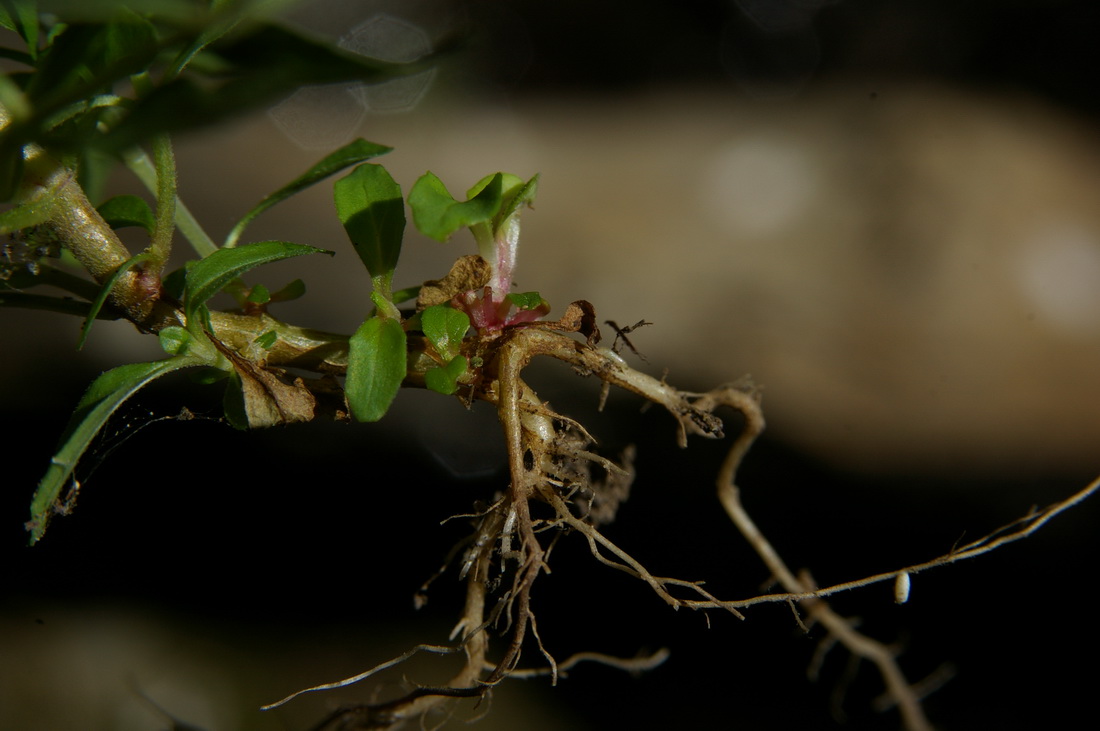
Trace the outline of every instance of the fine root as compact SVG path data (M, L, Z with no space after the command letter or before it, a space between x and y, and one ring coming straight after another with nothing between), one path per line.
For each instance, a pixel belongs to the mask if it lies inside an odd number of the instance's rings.
M499 338L481 343L476 355L484 364L484 377L471 396L495 404L503 427L508 454L509 486L490 504L462 517L471 520L473 532L456 547L433 579L457 563L459 579L466 582L466 605L451 634L454 646L422 645L350 678L298 691L263 709L277 708L304 693L344 688L393 667L419 653L466 655L463 667L444 686L419 686L395 700L343 707L315 727L319 730L391 728L456 698L483 698L503 679L549 676L554 683L580 662L596 662L631 672L644 672L664 662L669 653L665 648L647 657L623 659L586 651L558 663L540 638L530 596L539 576L549 571L548 560L555 542L565 534L581 534L597 562L638 578L673 609L724 610L743 620L741 608L782 601L790 606L800 627L819 625L826 631L807 672L815 678L828 649L840 645L850 653L852 673L863 659L874 665L886 689L876 708L897 708L905 729L916 731L931 729L920 700L951 676L945 668L918 684L908 682L898 663L896 650L859 632L854 621L837 614L825 600L828 596L975 557L1025 537L1100 488L1100 478L1070 498L1030 514L986 536L926 562L823 588L817 587L808 571L793 572L744 509L734 477L748 450L765 426L758 392L747 379L704 393L681 392L660 380L631 369L615 351L573 339L557 324L538 323L505 331ZM719 503L783 591L732 600L719 599L703 589L702 582L656 576L600 531L628 495L633 476L632 453L627 451L619 465L590 450L595 440L579 423L553 411L521 378L522 370L538 355L565 361L578 373L597 377L606 386L620 387L668 410L678 425L678 443L685 446L688 434L721 439L725 427L714 411L727 407L739 413L744 423L720 469L716 485ZM538 668L520 669L523 648L532 642L546 665ZM489 660L490 633L503 641L498 659ZM431 579L416 596L421 603ZM593 479L593 467L604 479Z

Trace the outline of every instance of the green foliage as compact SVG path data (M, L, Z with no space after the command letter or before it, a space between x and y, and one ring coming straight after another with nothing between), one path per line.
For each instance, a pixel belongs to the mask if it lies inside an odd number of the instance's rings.
M334 187L334 198L338 216L353 246L375 283L376 291L387 300L391 298L390 285L400 254L405 225L404 204L400 188L383 166L366 163L357 167L347 176L337 181Z
M294 279L283 287L270 295L269 302L286 302L295 300L301 298L306 292L306 285L302 279Z
M0 99L9 121L0 133L0 200L12 199L23 176L23 146L36 143L59 158L76 153L87 163L95 150L120 153L157 135L206 126L274 102L303 85L358 81L370 84L421 70L435 59L409 64L391 64L350 53L257 18L250 2L125 2L42 3L55 11L52 16L38 16L36 3L12 0L0 6L0 24L20 34L26 49L7 49L6 55L30 66L31 72L6 75L0 85ZM130 100L112 96L117 83L131 80L138 93ZM48 26L40 27L40 17L49 17Z
M446 395L454 394L458 387L458 379L464 375L468 368L468 360L463 356L457 355L442 366L429 369L425 373L425 383L428 389Z
M363 140L357 139L328 155L296 179L264 198L234 225L226 239L224 246L229 247L235 246L246 226L255 218L265 211L295 194L348 167L374 157L390 152L392 148ZM339 189L337 195L337 207L340 208Z
M39 24L37 3L33 0L5 0L0 6L0 26L17 33L25 42L27 46L27 53L13 52L4 55L10 59L26 63L33 63L37 54L39 39Z
M489 234L495 236L506 221L524 205L530 205L537 192L538 174L526 182L513 174L499 173L495 175L487 176L474 185L467 193L468 197L472 198L492 184L498 175L501 180L501 203L489 221Z
M549 310L549 304L541 296L538 292L533 292L515 293L511 293L506 296L508 300L521 310L536 310L542 308Z
M466 373L468 366L467 359L460 354L463 341L470 326L470 320L464 312L445 305L437 305L425 309L420 314L420 325L428 341L443 361L443 365L431 368L425 372L425 384L431 390L447 395L453 394L457 389L457 380Z
M454 199L440 179L429 171L419 178L410 191L409 202L415 225L423 234L442 242L461 229L490 221L499 213L502 205L502 185L503 175L499 173L493 176L474 194L467 201L461 202Z
M421 327L426 337L438 354L448 361L459 354L463 339L470 326L469 317L463 312L444 305L437 305L425 309L420 314Z
M104 373L93 382L78 404L61 439L61 443L35 493L31 505L31 518L27 525L32 544L41 539L53 514L59 509L61 492L68 483L78 461L107 420L128 398L151 381L179 369L202 364L203 360L195 356L178 355L168 359L147 363L137 363L117 367Z
M259 347L265 350L272 348L277 341L278 337L278 333L274 330L270 330L256 337L253 342Z
M0 215L0 234L60 236L75 255L83 238L50 229L68 207L87 204L87 186L105 179L112 165L123 160L153 194L154 206L138 195L119 195L97 208L109 228L139 227L149 233L150 246L135 256L92 215L92 225L114 248L89 281L36 261L34 271L7 270L11 286L57 285L85 299L78 303L17 292L0 302L87 314L81 343L97 315L123 316L158 336L167 360L120 366L98 377L81 400L32 504L32 542L41 538L51 515L63 510L62 492L90 441L119 406L149 381L187 367L198 383L228 382L223 404L227 421L238 429L313 419L314 394L299 380L293 382L277 367L292 362L304 339L319 338L328 374L346 365L345 398L355 420L381 420L412 369L432 391L452 395L469 375L470 315L450 303L426 307L408 323L396 305L418 297L420 286L391 290L406 227L405 196L385 167L367 162L392 148L359 139L333 152L253 206L234 224L220 249L177 198L175 161L169 134L213 124L273 102L304 85L349 82L374 83L424 69L434 58L411 64L384 63L307 38L269 22L255 12L263 0L41 0L0 0L0 25L24 42L22 48L0 49L0 54L26 68L0 77L0 199L16 203ZM276 291L240 278L261 264L326 251L283 240L241 244L248 225L270 208L349 167L350 171L334 183L335 210L372 281L375 310L349 338L294 328L266 314L267 305L301 297L306 287L298 278ZM441 242L462 228L471 228L490 267L499 264L494 240L535 193L536 181L498 173L480 180L462 201L455 200L436 176L427 172L411 188L407 201L418 229ZM444 300L484 287L487 266L483 261L431 284ZM509 306L538 311L547 305L535 292L515 296L498 314L499 301L467 303L503 322ZM162 277L177 227L200 257ZM220 318L211 313L207 302L221 290L231 293L250 318ZM423 331L427 358L409 364L407 328ZM135 307L114 295L129 286ZM240 327L232 341L220 328ZM140 266L141 277L126 276Z
M99 313L105 304L111 291L119 280L131 269L149 258L148 254L140 254L131 258L117 268L111 276L102 286L96 298L92 303L81 330L81 334L77 346L78 350L82 349L89 335L91 327Z
M309 39L277 26L260 24L247 32L231 36L213 46L219 66L217 74L208 75L201 84L195 79L182 76L155 89L134 106L122 121L103 138L102 145L109 150L121 150L157 132L175 132L211 125L243 112L269 105L304 85L354 81L376 83L423 67L386 63L342 51L329 45Z
M380 420L385 414L396 395L406 374L407 361L406 344L406 334L399 321L385 316L376 316L367 319L349 339L348 365L345 383L345 394L353 417L359 421L372 422Z
M187 270L184 294L184 310L188 325L192 330L201 319L201 311L208 299L245 272L262 264L297 256L315 253L335 253L310 246L281 241L265 241L230 249L221 249L196 263Z
M148 203L142 197L126 194L113 197L96 207L100 214L112 228L137 227L142 228L152 236L156 223L154 214Z
M174 326L170 326L161 330L158 334L158 340L161 347L164 351L170 355L185 355L190 348L195 339L193 335L183 327Z

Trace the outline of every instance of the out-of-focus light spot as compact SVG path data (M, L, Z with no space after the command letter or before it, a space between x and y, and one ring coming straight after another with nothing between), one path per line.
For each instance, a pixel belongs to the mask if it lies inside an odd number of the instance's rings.
M431 69L411 75L375 84L343 84L303 87L268 111L271 119L290 140L304 149L331 149L351 142L367 113L397 113L411 111L421 101L431 85L435 72ZM432 51L430 38L420 27L385 13L376 15L357 26L339 41L338 45L345 50L385 62L408 63L419 59Z
M382 61L398 63L408 63L418 60L431 52L432 48L428 35L420 28L399 18L384 13L375 16L361 24L339 41L339 46L352 52ZM434 77L434 70L428 70L416 74L376 84L355 86L352 91L367 110L374 112L400 112L409 111L417 105L427 91Z
M331 149L350 142L367 112L346 83L345 84L303 87L269 110L269 116L279 129L292 141L304 149Z
M1090 339L1100 339L1100 239L1096 231L1068 221L1051 224L1035 231L1019 248L1015 263L1018 283L1038 317L1067 334Z
M814 166L803 151L792 145L775 140L756 138L732 143L717 151L702 178L699 199L704 209L721 228L733 235L760 235L775 234L792 225L806 210L814 198L817 182Z

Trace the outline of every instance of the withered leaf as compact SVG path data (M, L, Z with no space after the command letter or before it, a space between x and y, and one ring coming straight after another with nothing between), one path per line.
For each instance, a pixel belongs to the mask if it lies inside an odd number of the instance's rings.
M465 255L458 259L444 278L437 280L428 280L422 285L417 300L416 311L421 311L429 307L447 303L454 297L465 292L483 287L489 282L492 272L490 264L479 255Z
M601 337L596 318L594 306L586 300L578 300L569 304L562 318L555 323L544 323L550 328L566 332L578 332L585 336L588 345L593 346L600 342Z
M234 358L233 363L240 380L243 408L249 428L262 428L271 426L312 420L315 414L316 400L312 393L306 388L301 378L296 378L293 383L288 383L273 371L258 366L244 359Z

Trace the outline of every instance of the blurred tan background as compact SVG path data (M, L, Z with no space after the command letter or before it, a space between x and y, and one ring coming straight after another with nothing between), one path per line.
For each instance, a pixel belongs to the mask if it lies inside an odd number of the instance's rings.
M772 433L847 469L1058 473L1096 466L1100 431L1100 323L1100 148L1090 127L1021 94L994 95L929 84L882 81L823 86L789 99L746 99L716 88L644 90L604 98L558 95L500 104L441 98L428 100L408 114L370 117L358 131L396 149L382 161L407 189L425 169L437 173L457 196L484 175L499 170L541 177L536 209L525 214L517 286L540 291L560 312L573 298L593 301L602 320L654 322L631 338L656 374L668 367L670 381L701 390L750 372L763 389ZM202 210L239 211L274 181L290 179L312 159L305 152L263 153L280 144L281 132L266 118L181 146L181 167L195 179L187 199ZM367 300L347 301L366 281L332 217L328 185L274 215L248 235L304 241L339 251L334 262L319 262L306 316L319 327L353 328ZM442 276L453 257L473 251L472 238L462 234L447 246L414 240L396 280L402 285ZM217 174L237 196L205 183L200 171L215 168L230 154L240 162Z

